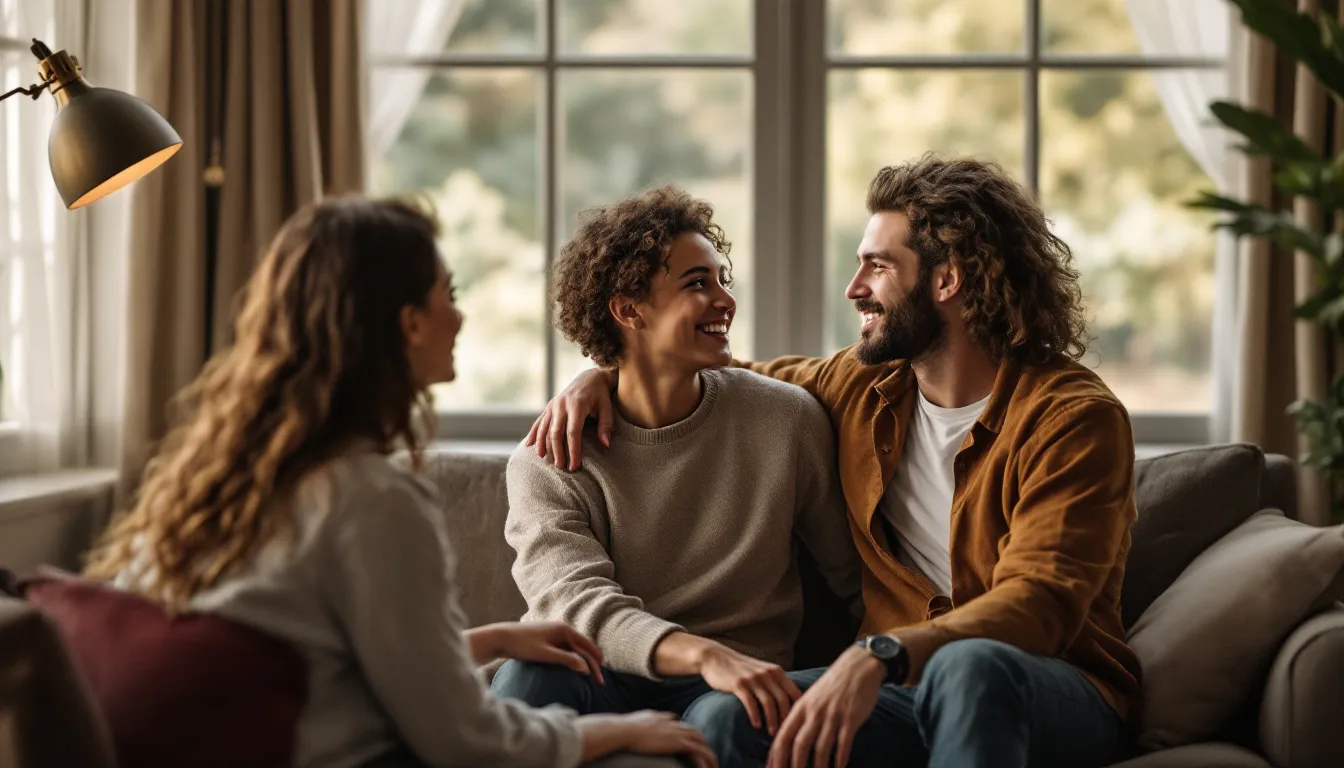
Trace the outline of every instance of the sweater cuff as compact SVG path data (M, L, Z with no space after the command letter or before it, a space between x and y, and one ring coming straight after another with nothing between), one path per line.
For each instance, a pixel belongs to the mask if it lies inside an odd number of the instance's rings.
M640 610L634 609L620 612L609 617L598 632L595 640L604 655L604 666L614 671L637 674L655 681L661 680L654 671L653 652L660 641L670 633L684 630L682 626L664 620Z
M576 714L571 710L557 706L548 706L537 711L552 721L556 738L554 768L578 768L582 757L582 737L578 729Z

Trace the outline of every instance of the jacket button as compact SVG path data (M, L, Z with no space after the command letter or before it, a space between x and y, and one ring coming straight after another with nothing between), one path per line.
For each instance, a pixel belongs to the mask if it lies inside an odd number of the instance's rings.
M890 453L892 449L890 445L883 444L878 449L883 453Z

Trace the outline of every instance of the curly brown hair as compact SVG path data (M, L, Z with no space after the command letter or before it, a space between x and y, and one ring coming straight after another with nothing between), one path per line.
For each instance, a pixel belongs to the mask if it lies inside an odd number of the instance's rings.
M275 501L291 492L305 475L357 439L371 439L384 453L400 442L419 466L423 428L432 426L426 391L413 381L400 322L402 307L424 305L441 269L433 217L410 202L338 198L301 209L284 224L243 292L233 346L213 357L174 402L182 416L147 467L134 505L114 522L91 554L84 573L96 578L112 578L124 570L153 575L152 582L137 585L137 591L175 611L291 525Z
M620 295L639 302L648 297L652 280L658 269L666 270L672 240L688 231L703 235L732 267L728 256L731 246L720 227L713 220L713 206L708 202L694 197L672 185L662 185L609 205L586 210L580 214L578 230L562 248L552 271L551 299L556 308L556 323L566 338L578 345L584 354L601 367L614 367L624 354L621 332L609 310L610 299Z
M962 272L963 317L973 337L997 360L1009 357L1028 364L1042 362L1058 352L1078 360L1085 354L1088 340L1079 278L1069 246L1051 232L1041 206L1026 189L1009 177L998 164L968 158L944 159L929 153L915 161L881 169L869 185L866 204L870 213L897 211L905 213L910 225L908 246L919 255L924 278L936 265L951 262Z

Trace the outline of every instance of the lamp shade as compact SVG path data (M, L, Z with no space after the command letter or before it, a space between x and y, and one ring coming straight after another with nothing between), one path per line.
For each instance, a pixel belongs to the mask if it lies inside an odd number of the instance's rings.
M128 184L155 169L179 150L183 141L172 126L148 104L128 94L112 89L90 86L78 80L57 93L59 108L49 133L49 161L54 182L67 208L71 210L82 207Z

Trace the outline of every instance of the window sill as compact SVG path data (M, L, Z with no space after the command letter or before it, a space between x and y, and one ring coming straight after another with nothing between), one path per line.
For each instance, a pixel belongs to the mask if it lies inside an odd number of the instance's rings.
M117 480L117 470L109 468L88 468L22 475L0 478L0 520L12 520L34 514L39 514L56 506L93 499L111 493Z

